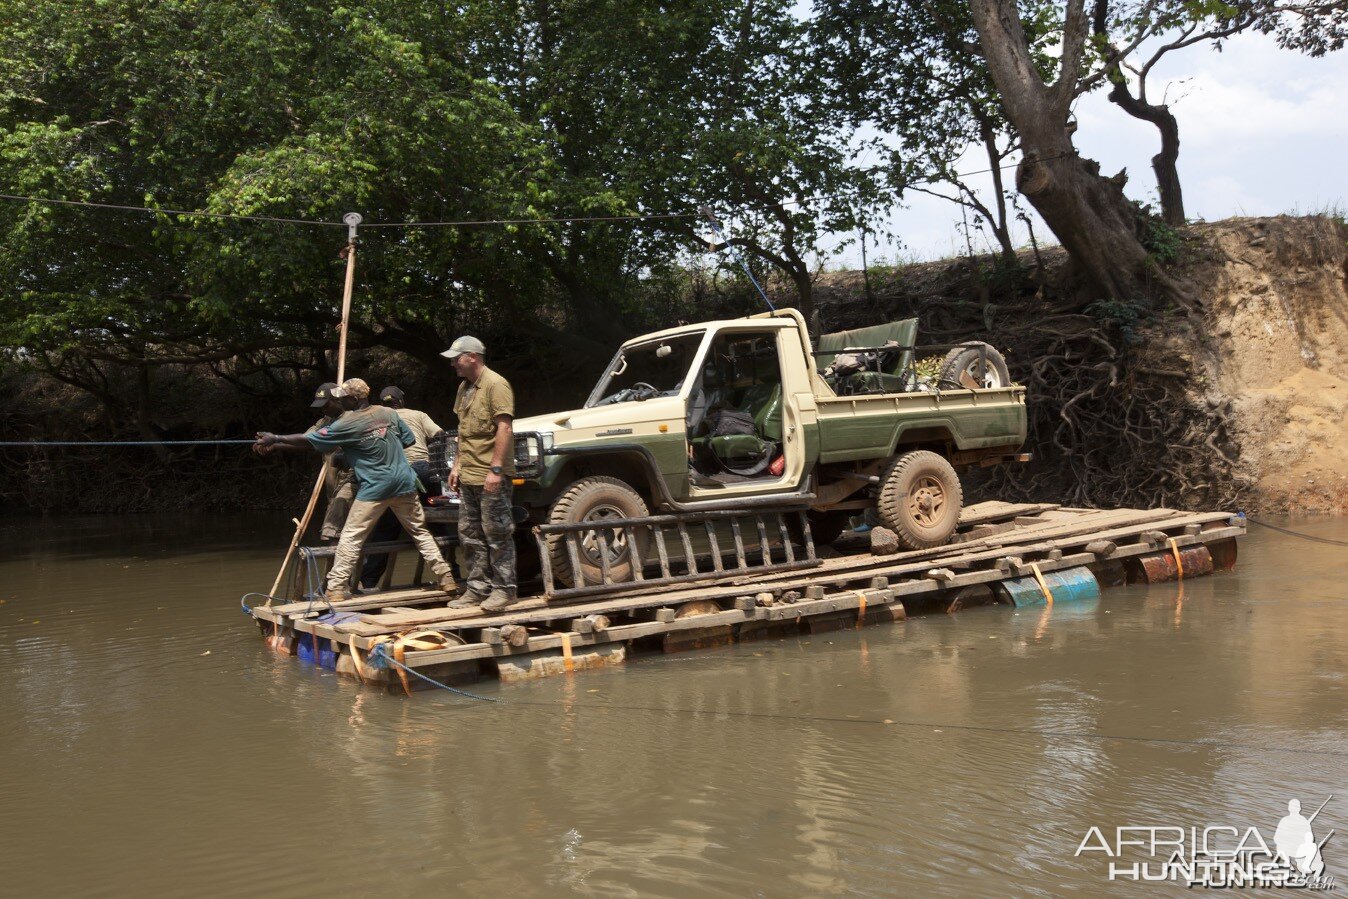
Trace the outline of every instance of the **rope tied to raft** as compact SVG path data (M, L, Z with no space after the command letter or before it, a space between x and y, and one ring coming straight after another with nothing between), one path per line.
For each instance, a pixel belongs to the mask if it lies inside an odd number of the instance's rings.
M249 597L261 597L266 599L269 605L276 598L269 594L258 592L248 592L242 596L240 602L242 610L245 614L253 615L253 608L248 605L247 601Z
M374 644L367 659L371 665L377 669L387 668L391 666L420 679L431 685L460 696L484 702L502 704L503 700L483 696L450 686L427 676L400 662L388 654L388 641Z

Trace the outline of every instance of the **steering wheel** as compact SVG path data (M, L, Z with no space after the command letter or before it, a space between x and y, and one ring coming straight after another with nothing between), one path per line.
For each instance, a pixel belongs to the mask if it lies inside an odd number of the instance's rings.
M632 384L628 389L632 397L637 400L642 400L656 396L660 393L659 389L646 382L639 381Z

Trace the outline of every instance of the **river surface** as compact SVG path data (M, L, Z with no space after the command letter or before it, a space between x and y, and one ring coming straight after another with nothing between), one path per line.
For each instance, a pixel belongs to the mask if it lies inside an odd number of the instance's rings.
M507 687L485 682L475 689L507 701L496 706L433 691L406 700L271 654L239 607L239 595L270 584L288 526L274 517L110 517L0 520L0 873L8 896L717 895L934 894L979 896L1181 892L1179 887L1108 882L1103 852L1075 853L1093 826L1112 840L1116 826L1257 826L1267 841L1293 797L1309 812L1335 794L1314 824L1317 839L1337 827L1322 856L1341 889L1348 872L1348 550L1251 526L1235 570L1184 584L1108 589L1097 604L1044 611L988 608L833 634L634 660L625 667ZM1283 522L1323 538L1348 539L1348 521Z

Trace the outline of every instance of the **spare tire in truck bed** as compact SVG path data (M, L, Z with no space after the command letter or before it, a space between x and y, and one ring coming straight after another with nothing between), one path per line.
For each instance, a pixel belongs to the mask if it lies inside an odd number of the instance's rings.
M1001 353L989 344L979 341L968 341L950 350L943 361L938 378L941 387L967 387L961 380L961 373L967 372L980 389L1006 387L1011 385L1008 368Z

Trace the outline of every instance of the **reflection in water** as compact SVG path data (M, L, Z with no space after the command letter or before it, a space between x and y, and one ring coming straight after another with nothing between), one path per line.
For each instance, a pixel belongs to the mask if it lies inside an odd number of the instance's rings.
M271 579L287 524L244 518L135 517L3 522L0 534L12 551L0 565L0 671L4 671L0 765L7 774L0 826L8 885L19 892L272 894L568 891L608 895L887 893L934 889L973 895L1048 894L1100 888L1102 874L1071 855L1089 826L1238 820L1271 828L1292 798L1343 794L1348 663L1339 550L1257 530L1243 543L1238 570L1184 583L1112 589L1096 601L1033 609L979 608L888 625L631 662L625 667L508 687L478 686L507 702L492 706L437 692L391 697L273 654L237 609L237 596ZM1348 538L1345 523L1312 521L1299 526L1327 537ZM1348 826L1348 809L1325 809L1325 828Z

